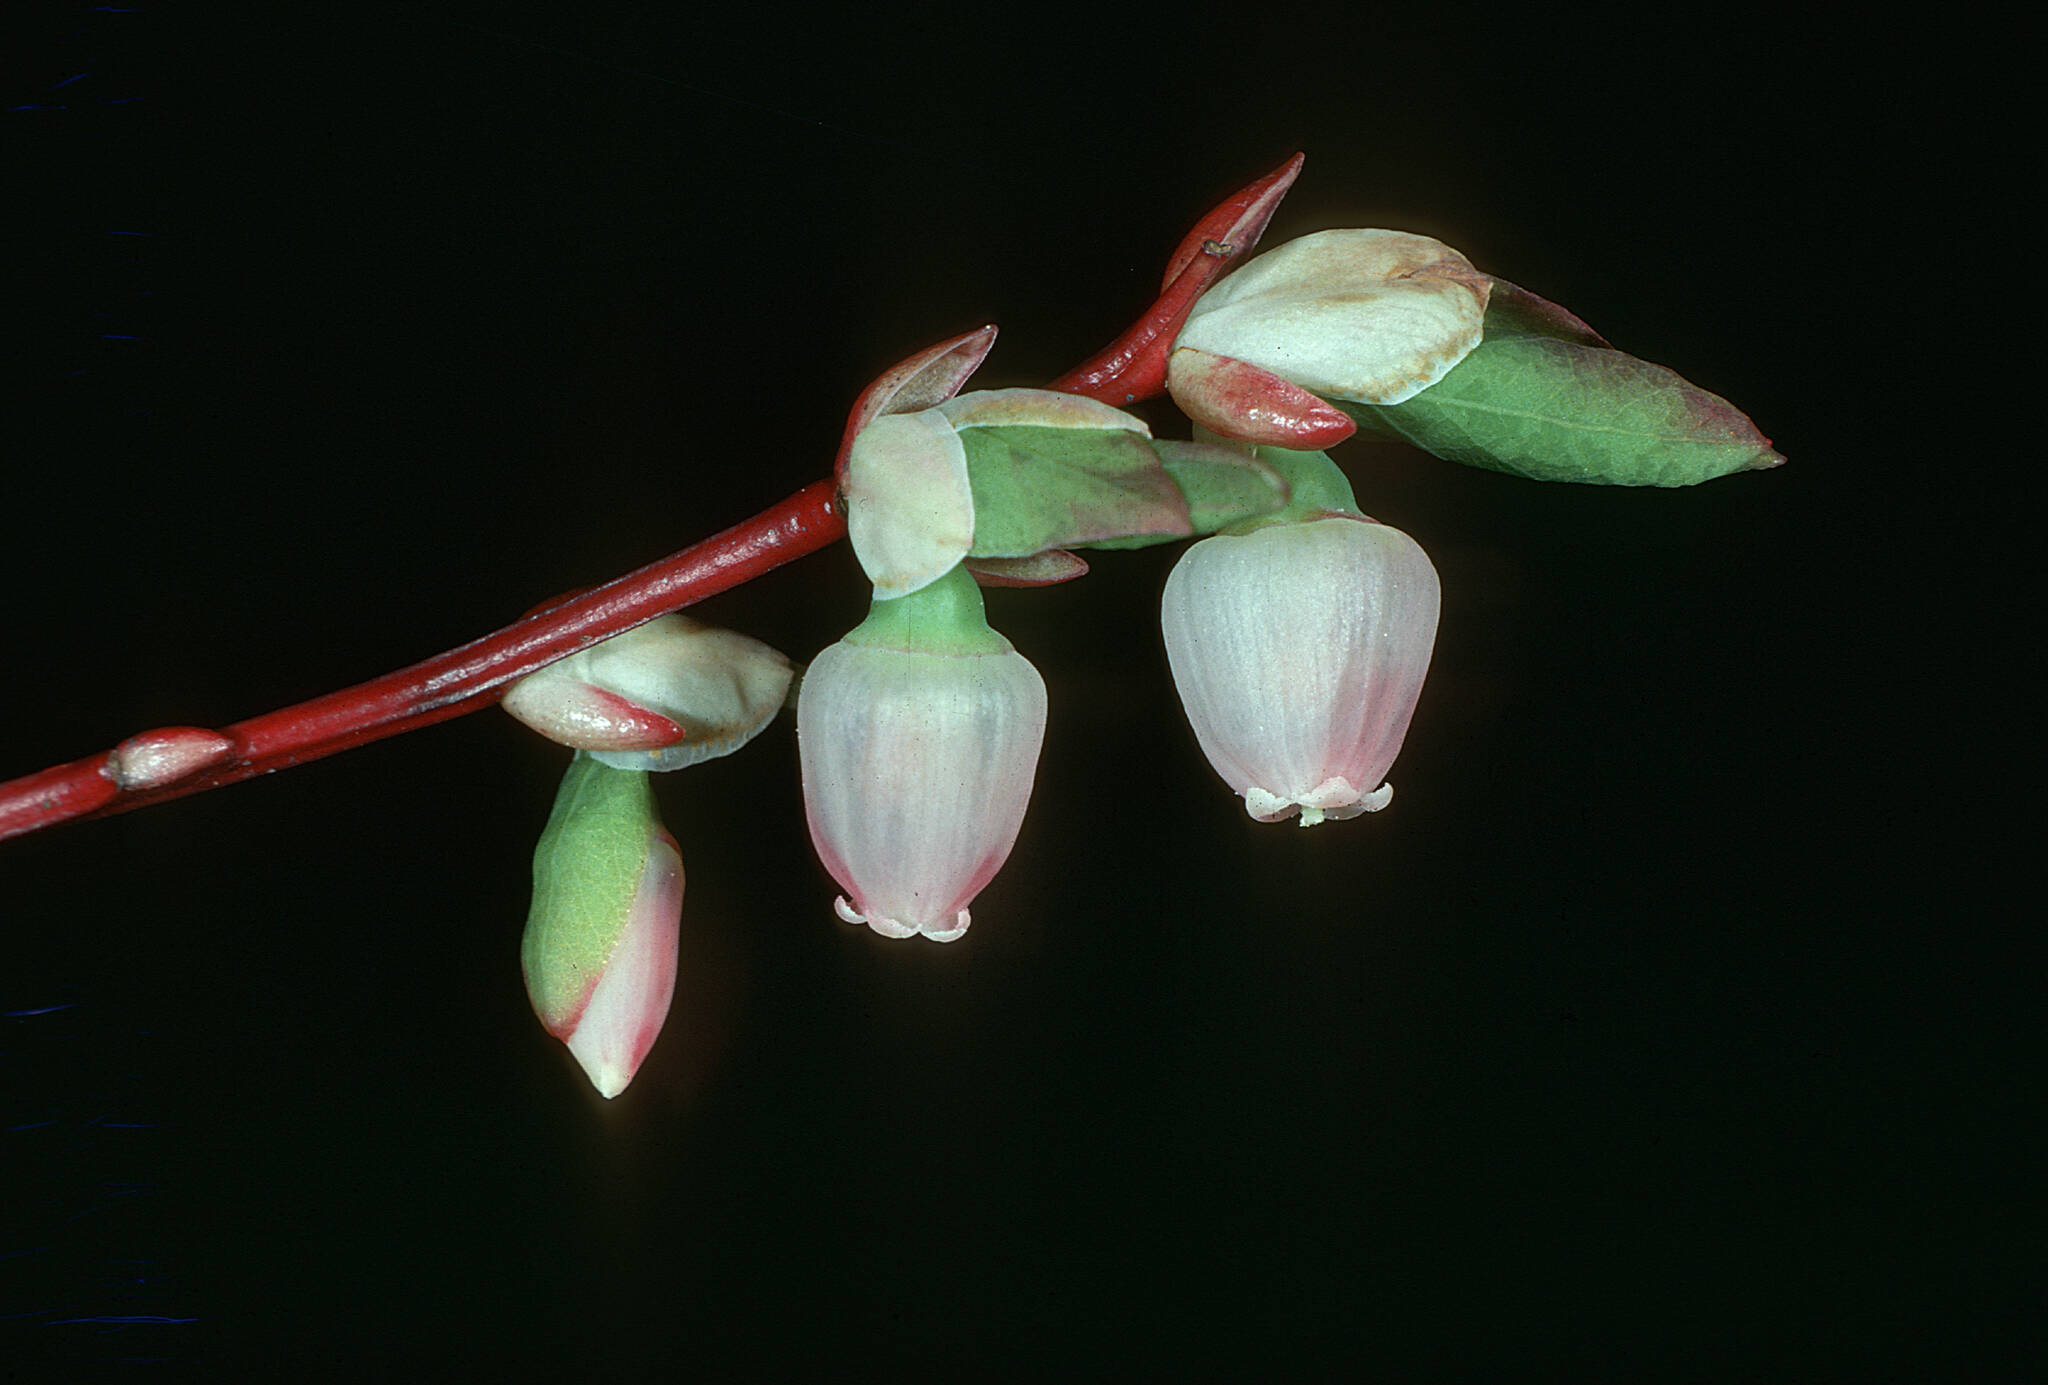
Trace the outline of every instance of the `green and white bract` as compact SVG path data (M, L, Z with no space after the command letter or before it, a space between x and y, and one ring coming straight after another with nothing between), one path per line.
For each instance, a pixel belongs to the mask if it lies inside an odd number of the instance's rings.
M601 1095L612 1099L626 1088L658 1036L671 1004L676 976L684 876L678 847L657 819L645 772L615 770L579 753L563 779L551 816L533 857L534 893L521 948L522 969L532 1005L547 1031L565 1043Z
M1309 234L1256 257L1212 287L1195 303L1174 347L1248 362L1322 397L1381 405L1401 403L1438 382L1480 343L1491 282L1457 251L1430 237L1390 230L1346 229ZM1178 380L1170 357L1167 384L1177 399L1186 388L1202 389L1199 378Z
M614 769L670 771L736 751L767 726L784 705L794 668L786 657L757 639L671 613L579 651L515 683L502 700L505 711L548 738L586 752Z

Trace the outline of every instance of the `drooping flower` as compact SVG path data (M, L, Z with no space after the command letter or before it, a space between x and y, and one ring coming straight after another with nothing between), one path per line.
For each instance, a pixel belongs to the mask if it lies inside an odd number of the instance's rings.
M1303 826L1377 810L1391 801L1392 787L1383 781L1402 744L1418 700L1432 651L1439 610L1438 575L1418 544L1397 529L1354 515L1325 511L1321 516L1205 539L1189 548L1168 578L1162 605L1162 626L1173 677L1202 751L1256 820L1277 821L1298 812Z
M981 619L981 600L971 578L958 568L910 597L877 601L871 618L809 664L799 693L798 732L806 811L813 843L828 872L847 891L833 906L840 917L891 939L921 935L941 942L958 939L970 926L969 904L1004 863L1022 827L1048 712L1044 683L1030 663Z
M585 755L578 755L566 774L534 858L534 893L520 953L530 1001L547 1031L564 1042L602 1096L613 1099L628 1085L654 1043L670 1009L676 977L684 877L679 849L656 818L645 772L615 770Z

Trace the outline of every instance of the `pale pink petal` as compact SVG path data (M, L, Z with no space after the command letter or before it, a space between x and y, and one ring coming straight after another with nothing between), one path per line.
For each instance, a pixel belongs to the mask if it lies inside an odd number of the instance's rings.
M1030 663L1012 650L973 655L918 653L842 642L823 651L806 671L797 712L807 818L819 858L850 897L834 905L841 918L866 924L882 936L954 940L969 927L968 905L999 869L1015 842L1029 798L1047 713L1044 684Z
M1211 537L1191 547L1170 574L1162 603L1162 628L1176 687L1205 756L1256 818L1271 821L1302 810L1304 823L1375 810L1392 796L1385 782L1418 700L1432 650L1439 608L1439 585L1434 569L1415 541L1388 526L1343 515L1300 523L1269 525L1245 535Z

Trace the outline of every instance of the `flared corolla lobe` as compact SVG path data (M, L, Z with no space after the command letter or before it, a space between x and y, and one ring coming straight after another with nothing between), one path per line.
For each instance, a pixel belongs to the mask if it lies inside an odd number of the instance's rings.
M1233 382L1258 378L1235 367L1242 362L1323 398L1381 405L1401 403L1439 381L1481 341L1491 281L1457 251L1435 239L1398 230L1329 230L1299 238L1253 259L1205 293L1191 311L1168 364L1168 388L1191 416L1223 434L1289 447L1321 447L1334 440L1314 430L1312 412L1280 391ZM1244 416L1236 426L1229 416L1233 410Z
M684 877L679 849L655 818L644 772L615 770L580 755L566 776L534 859L534 894L520 955L532 1007L550 1034L563 1041L602 1096L613 1099L628 1086L659 1034L673 1000Z
M1303 826L1377 810L1392 799L1385 777L1400 749L1427 673L1439 612L1438 575L1417 543L1396 529L1360 517L1332 514L1306 521L1268 525L1246 534L1213 536L1190 547L1170 574L1162 603L1162 628L1174 680L1203 753L1258 821L1277 821L1298 812Z
M1033 666L997 635L979 652L939 653L843 641L822 652L806 671L799 698L798 731L807 819L819 859L847 893L834 904L839 916L891 939L921 935L942 942L959 938L970 926L969 904L1000 868L1014 845L1027 805L1047 716L1046 688Z

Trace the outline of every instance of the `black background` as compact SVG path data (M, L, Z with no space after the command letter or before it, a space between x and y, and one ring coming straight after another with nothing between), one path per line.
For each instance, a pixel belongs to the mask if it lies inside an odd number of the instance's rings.
M983 21L865 11L832 27L764 4L716 23L608 0L576 6L297 6L234 22L51 3L13 45L7 105L26 405L4 479L5 773L94 752L147 725L222 723L395 668L712 532L825 472L848 402L890 361L989 320L1004 330L978 384L1037 383L1096 348L1150 299L1164 256L1205 207L1301 148L1309 164L1267 239L1356 224L1429 232L1748 410L1792 464L1674 492L1548 487L1363 444L1340 452L1366 510L1416 536L1445 582L1437 658L1384 815L1311 832L1254 825L1206 768L1177 710L1155 628L1171 548L1103 557L1077 585L990 597L990 617L1045 674L1053 719L1025 833L959 944L889 943L837 923L804 830L791 735L659 784L689 872L680 985L666 1033L627 1094L607 1105L531 1018L516 969L529 856L565 757L494 711L215 794L0 846L0 1360L23 1380L113 1360L210 1374L247 1361L302 1377L409 1361L447 1370L691 1379L804 1367L1301 1373L1341 1365L1395 1378L1882 1376L1997 1346L2039 1300L2014 1118L2039 1095L2001 951L2015 918L1974 904L1970 883L2005 860L1967 739L2002 712L1982 697L1959 728L1946 698L2033 637L1974 537L2005 481L1920 411L1945 357L1910 294L1944 258L1905 227L1938 200L1929 93L1888 66L1772 28L1488 26L1446 11L1331 19L1051 11ZM859 572L841 547L701 608L806 659L862 615ZM1962 639L1979 602L2004 613L1989 647Z

